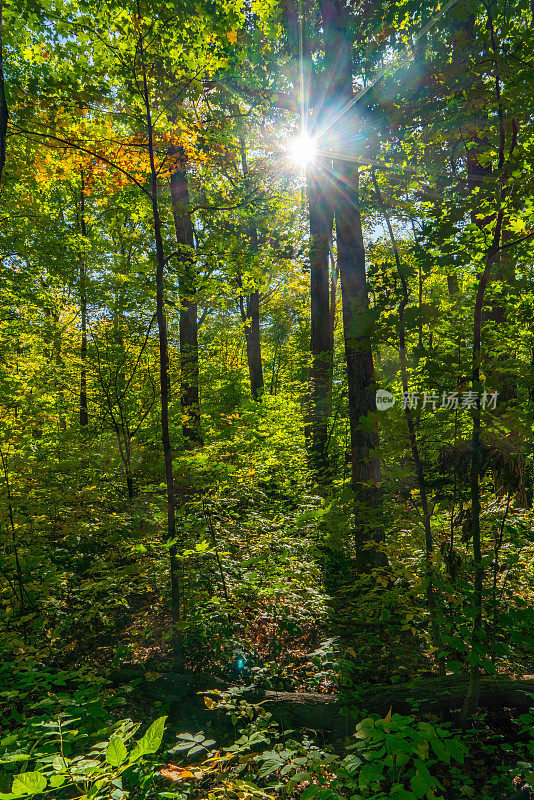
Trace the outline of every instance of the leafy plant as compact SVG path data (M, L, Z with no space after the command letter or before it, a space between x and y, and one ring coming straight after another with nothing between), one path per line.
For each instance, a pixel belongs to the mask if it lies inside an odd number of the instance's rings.
M174 754L183 752L189 758L200 755L204 756L207 755L215 744L215 740L207 738L203 732L194 735L189 733L178 734L177 738L179 743L167 752Z
M432 768L439 764L450 764L453 759L462 763L467 752L465 745L448 731L445 726L435 726L425 722L417 722L412 718L390 713L383 719L366 718L357 725L355 736L359 741L347 747L348 755L330 767L334 774L317 780L302 793L302 800L318 799L327 800L344 796L348 790L354 800L364 799L375 800L390 798L397 800L443 800L443 787ZM311 776L305 775L302 780Z
M11 791L0 793L0 800L16 800L53 790L62 794L73 788L79 793L80 800L101 800L110 796L114 800L121 800L129 795L122 778L128 783L137 779L144 784L151 773L143 774L144 763L147 757L157 752L161 744L166 717L161 717L154 721L138 742L130 742L140 726L129 720L123 720L114 725L108 739L96 742L86 753L75 754L80 744L88 740L88 735L73 727L77 721L59 716L57 720L34 725L34 731L23 730L20 734L14 733L1 740L3 751L0 763L5 768L22 761L26 767L12 778Z

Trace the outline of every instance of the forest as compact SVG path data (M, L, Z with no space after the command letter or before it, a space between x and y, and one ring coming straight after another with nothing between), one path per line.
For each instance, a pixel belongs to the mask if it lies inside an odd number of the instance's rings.
M534 794L534 1L519 0L0 0L0 800L529 800Z

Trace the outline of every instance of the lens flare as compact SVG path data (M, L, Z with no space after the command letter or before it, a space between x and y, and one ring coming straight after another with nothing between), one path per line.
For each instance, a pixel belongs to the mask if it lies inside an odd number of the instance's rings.
M317 153L317 147L315 139L304 130L296 138L292 140L288 148L288 153L291 160L300 170L305 171L315 160Z

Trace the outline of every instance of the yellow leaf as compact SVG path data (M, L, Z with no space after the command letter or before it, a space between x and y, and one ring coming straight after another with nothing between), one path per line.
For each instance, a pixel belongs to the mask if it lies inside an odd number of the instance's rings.
M189 778L195 777L194 773L189 770L180 767L169 763L169 768L165 768L160 770L159 775L164 778L168 779L175 782L183 780Z
M237 32L233 27L227 34L228 42L229 40L230 44L235 45L237 41Z

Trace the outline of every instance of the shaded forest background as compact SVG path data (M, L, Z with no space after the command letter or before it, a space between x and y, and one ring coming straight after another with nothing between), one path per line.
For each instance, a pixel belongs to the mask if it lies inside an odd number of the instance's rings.
M445 3L318 0L233 1L6 0L0 8L0 521L1 538L0 798L272 798L289 794L304 800L530 797L533 778L533 640L534 180L534 11L526 0Z

